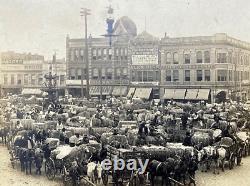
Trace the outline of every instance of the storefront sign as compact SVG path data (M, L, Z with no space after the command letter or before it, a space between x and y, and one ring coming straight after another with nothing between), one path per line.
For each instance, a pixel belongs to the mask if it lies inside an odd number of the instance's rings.
M161 66L161 69L214 69L215 67L215 65L208 65L203 64L199 65L165 65Z
M159 70L160 68L160 66L158 65L132 65L131 68L133 70Z

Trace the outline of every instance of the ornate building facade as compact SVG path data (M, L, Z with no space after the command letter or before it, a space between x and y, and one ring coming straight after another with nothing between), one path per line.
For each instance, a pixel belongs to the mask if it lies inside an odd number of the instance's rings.
M205 100L212 102L230 97L236 99L237 97L248 98L250 94L249 84L250 60L250 43L235 39L225 34L217 34L210 36L171 38L166 36L160 39L153 36L145 31L138 35L136 25L127 17L123 17L116 21L114 28L115 37L111 46L108 38L88 38L88 46L89 72L86 71L86 64L84 61L84 39L71 39L67 36L66 46L67 60L67 77L66 86L69 93L75 96L80 96L81 87L86 88L86 73L89 73L90 81L90 95L104 98L106 95L124 96L125 95L139 97L147 99L158 98L168 100L196 101ZM81 75L83 75L83 81L81 81Z

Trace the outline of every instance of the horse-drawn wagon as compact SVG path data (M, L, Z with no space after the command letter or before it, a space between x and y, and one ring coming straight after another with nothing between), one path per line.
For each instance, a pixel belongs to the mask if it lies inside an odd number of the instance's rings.
M237 141L235 141L231 138L227 137L223 137L219 143L219 147L224 148L226 151L224 159L224 161L228 162L229 168L229 169L233 169L236 161L237 166L238 165L240 165L242 158L242 150L243 150ZM223 166L224 168L224 165Z

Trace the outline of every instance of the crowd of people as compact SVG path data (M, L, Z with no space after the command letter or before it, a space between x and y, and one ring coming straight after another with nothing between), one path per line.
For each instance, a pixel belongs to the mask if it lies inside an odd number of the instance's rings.
M208 130L220 130L221 132L211 140L209 145L220 141L220 139L226 137L237 140L237 132L242 131L248 131L250 128L248 108L242 103L229 101L219 104L209 104L204 101L197 103L180 103L170 100L168 102L144 101L139 99L125 98L119 99L112 97L101 104L99 101L78 100L70 101L61 100L60 102L50 103L48 107L44 109L44 104L34 101L34 103L26 103L24 98L17 96L8 96L1 106L1 136L4 143L15 146L24 147L29 150L40 148L44 152L43 157L37 150L35 158L35 163L37 168L36 173L41 175L41 168L43 164L43 158L48 159L51 155L51 150L46 140L49 138L58 138L61 145L68 145L72 147L90 143L90 140L96 140L102 147L99 160L103 160L107 155L107 149L106 145L111 145L117 148L132 146L157 145L165 146L169 142L181 142L183 146L197 147L198 151L207 145L204 143L197 144L193 137L196 129ZM103 135L111 132L107 138L116 140L105 142L102 139ZM125 144L120 143L118 138L113 136L126 136ZM103 128L108 128L107 131L96 132L92 129L96 127ZM136 131L134 136L135 140L132 143L129 135L132 131ZM122 122L126 121L132 126L126 127L120 126ZM21 162L22 171L24 171L24 164ZM21 135L21 140L16 140ZM87 132L82 131L87 128ZM19 134L23 131L24 135Z

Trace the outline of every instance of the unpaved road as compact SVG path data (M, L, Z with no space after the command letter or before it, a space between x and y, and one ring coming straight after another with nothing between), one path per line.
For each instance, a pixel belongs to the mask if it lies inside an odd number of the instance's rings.
M6 148L0 144L0 186L11 186L9 185L16 186L63 186L62 182L58 181L59 177L57 181L49 181L44 175L40 176L34 175L36 174L31 175L27 175L20 171L20 167L19 165L14 170L11 166L8 152ZM211 172L204 173L200 172L197 173L197 186L250 186L250 157L243 159L243 162L241 166L238 166L231 170L226 169L226 171L222 173L221 171L219 175L215 175Z

